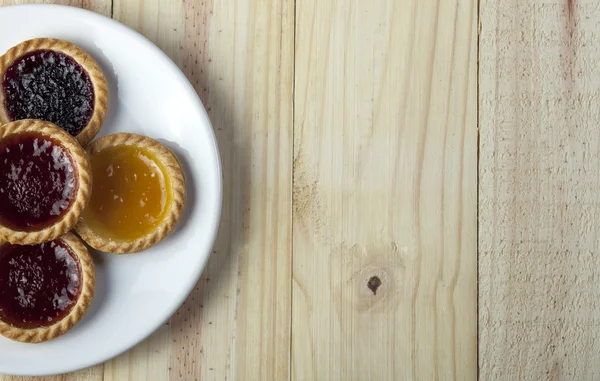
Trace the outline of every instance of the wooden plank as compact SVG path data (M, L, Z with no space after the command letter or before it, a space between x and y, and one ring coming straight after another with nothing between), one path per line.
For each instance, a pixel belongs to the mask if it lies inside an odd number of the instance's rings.
M183 6L181 2L175 1L161 1L157 0L145 1L113 0L113 18L118 21L135 29L153 42L166 53L178 64L181 56L180 48L183 37ZM108 362L104 366L104 381L139 380L167 380L170 368L170 358L174 341L172 337L170 325L168 324L161 328L148 339L131 350Z
M292 374L293 380L423 380L446 379L475 380L477 372L476 213L477 191L477 4L475 0L436 1L432 0L334 2L313 0L296 0L296 42L293 213L293 251Z
M169 376L171 380L224 379L286 379L289 375L291 268L291 189L292 143L293 1L270 0L225 2L197 1L174 2L168 1L115 0L115 18L139 30L155 42L179 64L200 95L211 117L219 143L224 173L224 208L219 237L205 274L188 300L172 319L169 331L161 333L171 344L159 359L167 357ZM138 379L133 374L162 378L146 370L151 364L150 352L142 349L128 354L107 366L108 379Z
M219 141L225 173L225 203L220 236L207 271L202 293L197 295L204 305L195 308L200 319L188 314L190 321L201 322L199 339L192 342L198 357L187 351L180 351L180 359L172 357L173 369L184 367L195 359L197 363L191 368L204 379L222 380L227 379L288 379L289 363L291 303L291 223L292 133L293 31L294 10L292 0L269 0L249 1L241 0L191 5L186 3L186 21L183 66L209 110ZM179 324L185 324L185 317L179 317Z
M600 139L600 121L598 67L600 60L600 8L595 0L538 1L501 1L483 0L480 15L482 22L480 50L480 227L479 232L480 262L480 366L482 379L505 380L591 380L600 378L600 313L599 296L600 256L598 250L600 202L598 198Z
M111 17L111 0L71 0L33 1L11 0L0 0L0 6L5 6L9 5L38 3L59 4L74 6L87 9ZM94 367L77 372L71 373L67 376L42 377L18 377L2 375L0 373L0 381L32 381L36 380L41 381L57 381L62 380L66 377L71 381L103 381L103 365L99 365Z

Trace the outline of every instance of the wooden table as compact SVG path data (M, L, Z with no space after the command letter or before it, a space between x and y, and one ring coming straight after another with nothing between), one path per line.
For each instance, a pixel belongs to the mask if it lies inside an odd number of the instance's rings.
M140 31L170 55L192 82L208 110L219 142L224 167L224 209L220 233L208 267L193 293L168 324L131 351L101 366L47 380L476 380L591 380L600 378L600 226L600 37L600 6L597 0L470 0L184 0L89 0L64 2L108 15Z

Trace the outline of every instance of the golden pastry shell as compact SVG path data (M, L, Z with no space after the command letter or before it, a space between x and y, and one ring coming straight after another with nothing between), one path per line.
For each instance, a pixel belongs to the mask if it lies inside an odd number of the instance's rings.
M89 156L93 161L93 155L109 147L124 145L132 145L152 152L164 167L171 182L172 200L168 214L154 231L132 241L123 241L102 237L86 224L82 217L75 229L77 233L88 245L102 252L117 254L138 253L162 241L173 232L181 216L184 206L186 197L185 178L184 173L178 160L174 153L165 146L151 138L133 133L117 133L105 136L91 143L86 149Z
M94 108L92 116L86 127L75 137L82 146L86 146L99 132L103 124L107 111L109 99L109 92L106 79L99 65L88 53L78 46L66 40L51 38L34 38L20 43L9 49L5 54L0 57L0 79L4 77L4 73L12 64L18 58L28 53L38 50L51 50L61 52L73 58L88 73L94 89ZM9 118L5 108L4 91L0 91L0 123L7 123L11 121Z
M92 303L95 293L95 265L92 258L83 242L72 233L68 233L58 238L68 245L76 256L80 264L82 280L81 283L81 291L75 305L72 308L68 315L61 320L50 326L28 329L15 327L0 320L0 335L4 336L12 340L27 343L39 343L51 340L63 335L73 328L85 315ZM0 246L6 243L0 242Z
M61 128L49 122L31 119L24 119L0 126L0 141L9 135L30 132L42 134L56 140L69 154L77 174L77 190L72 204L64 215L57 221L49 226L37 231L20 231L4 226L0 222L0 240L14 244L31 245L46 242L57 238L69 231L77 224L79 218L89 201L92 182L91 168L86 152L70 134Z

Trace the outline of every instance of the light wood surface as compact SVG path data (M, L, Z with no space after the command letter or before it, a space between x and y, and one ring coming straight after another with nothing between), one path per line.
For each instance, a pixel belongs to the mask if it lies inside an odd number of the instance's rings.
M170 55L192 82L208 110L216 132L223 161L225 186L223 220L210 263L193 294L167 324L141 345L105 364L75 373L43 380L390 380L475 380L477 369L477 0L388 0L344 2L301 0L212 1L208 0L101 0L66 2L101 12L137 29ZM0 376L0 381L22 379Z
M294 143L294 201L292 351L292 380L393 380L476 379L476 226L477 156L476 103L477 10L475 1L410 1L328 2L316 0L298 0L296 6L296 49Z
M599 82L600 43L600 8L597 1L499 1L483 0L481 6L480 67L480 111L479 270L480 377L485 380L595 380L600 378L599 282L600 260L598 253L600 204L598 198L600 141Z
M163 341L166 345L151 344L163 352L159 356L141 348L108 364L105 368L112 380L137 379L131 372L157 379L187 380L206 379L285 379L289 373L291 289L291 228L293 29L294 3L268 0L250 3L246 1L228 2L190 1L183 2L115 0L113 17L145 34L167 52L181 68L195 87L209 113L218 139L224 174L224 207L219 236L207 269L197 288L161 334L156 334L151 340ZM148 353L165 363L162 367L154 363ZM148 371L153 366L157 373Z

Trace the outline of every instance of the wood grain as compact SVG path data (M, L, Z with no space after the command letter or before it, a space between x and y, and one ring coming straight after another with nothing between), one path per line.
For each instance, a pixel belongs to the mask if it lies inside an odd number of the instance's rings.
M419 1L335 2L312 0L296 1L296 43L294 157L292 380L423 380L446 379L475 380L477 370L476 248L477 156L477 10L476 1Z
M597 1L501 1L483 0L481 5L480 86L480 125L481 145L480 168L479 286L480 366L482 379L506 380L591 380L600 378L600 312L599 295L600 258L598 251L600 203L597 192L600 170L600 120L598 66L600 59L600 8Z
M153 40L178 63L201 97L210 117L218 138L224 173L224 201L222 221L214 252L202 279L186 303L171 320L169 329L162 333L170 344L159 359L168 358L168 375L171 380L284 379L289 375L291 268L292 98L293 60L293 2L272 0L215 2L209 1L149 1L115 0L115 18L135 28ZM131 370L150 367L151 361L148 351L140 350L125 360L110 364L115 373L134 380Z
M208 267L193 293L173 318L147 341L101 367L44 380L255 380L385 380L438 379L475 380L477 372L476 240L477 158L477 0L427 0L340 2L300 0L215 1L211 0L115 0L111 2L73 2L79 6L94 7L145 34L180 66L206 105L218 138L224 170L224 208L219 236ZM17 379L0 376L0 381Z

